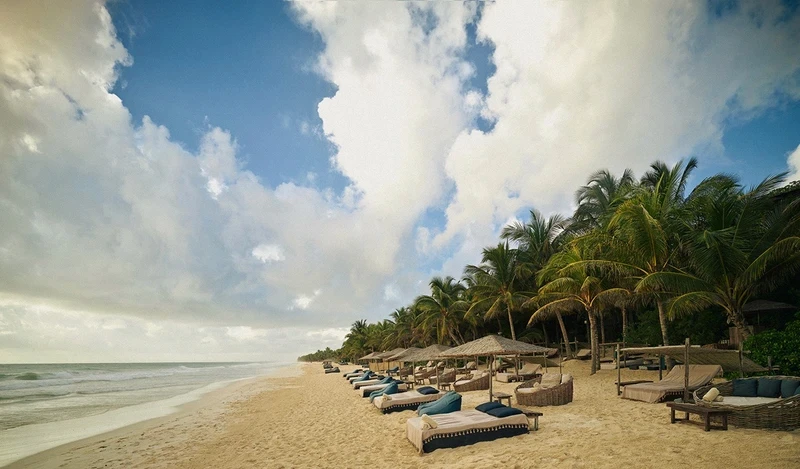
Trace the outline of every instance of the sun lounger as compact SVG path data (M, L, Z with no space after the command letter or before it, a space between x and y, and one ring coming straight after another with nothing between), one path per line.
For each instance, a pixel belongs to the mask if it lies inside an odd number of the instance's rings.
M384 414L394 412L406 410L415 410L422 404L435 401L442 397L444 393L440 392L433 394L422 394L416 390L413 390L391 395L389 398L382 396L377 397L373 400L373 404Z
M476 370L477 368L476 362L472 361L466 363L464 367L458 368L457 367L457 372L462 373L464 373L468 371Z
M520 414L499 418L477 410L473 409L408 419L406 423L406 437L417 449L420 455L441 448L450 448L468 445L483 441L487 441L529 433L529 424L527 418L524 414ZM422 421L427 418L435 420L437 428L428 428Z
M363 387L358 390L361 392L363 398L369 397L372 392L382 390L391 384L391 383L376 384ZM392 381L398 383L398 391L403 392L407 390L407 386L404 382Z
M676 365L661 381L650 383L645 383L629 385L625 386L622 395L623 398L642 401L652 403L660 402L668 396L677 396L682 394L684 390L685 373L685 369L683 365ZM689 383L688 390L691 392L711 382L713 378L722 373L722 368L718 365L689 365Z
M469 379L463 379L453 382L453 389L458 392L463 392L481 390L488 390L489 388L491 376L489 373L484 371L476 377Z
M332 367L334 368L329 368L325 369L325 374L335 373L339 373L340 371L341 370L337 367Z
M589 359L591 356L591 350L589 349L581 349L577 352L576 357L577 359L584 360Z
M542 373L542 366L538 364L528 363L521 368L518 373L511 372L503 373L497 373L496 376L497 381L502 382L526 381L531 379L537 375Z
M363 375L364 371L360 369L357 369L352 372L348 373L345 373L344 376L345 379L348 379L355 376L362 375Z

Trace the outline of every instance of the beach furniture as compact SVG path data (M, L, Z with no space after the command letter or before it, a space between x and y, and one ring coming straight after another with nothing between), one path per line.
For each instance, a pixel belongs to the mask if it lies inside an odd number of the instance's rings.
M472 377L468 379L462 379L454 382L453 387L454 391L461 392L465 392L479 390L488 390L490 385L491 375L488 371L479 372L474 373Z
M373 390L365 397L369 397L370 403L377 397L384 395L390 395L399 393L405 391L403 383L393 381L379 389ZM401 389L401 384L403 386Z
M441 398L445 394L432 387L428 386L424 386L414 390L391 395L389 397L383 396L376 397L372 402L383 414L388 413L406 410L415 410L422 404L435 401Z
M407 385L403 382L394 380L387 383L382 383L366 386L359 389L363 397L370 397L370 394L375 391L379 391L384 389L393 383L397 383L398 392L404 392L408 390Z
M324 370L325 374L335 373L339 373L340 371L338 367L334 367L332 368L328 368Z
M518 373L511 372L501 373L497 373L496 378L498 382L507 382L524 381L529 380L542 373L542 366L539 364L527 363L520 369Z
M763 377L744 378L717 384L703 386L694 391L693 396L697 405L706 408L731 411L729 418L730 423L738 427L783 430L794 430L800 428L800 377L792 376L761 376ZM716 394L722 398L707 399ZM718 393L710 393L712 389L716 389Z
M529 424L527 416L520 410L496 404L500 406L486 412L476 409L465 410L442 414L421 416L408 419L406 423L406 437L418 451L419 455L441 448L451 448L474 444L478 442L487 441L529 433Z
M417 410L417 414L421 416L426 414L431 415L449 413L461 410L462 396L456 392L452 391L449 391L436 401L423 404L420 405Z
M352 383L352 387L357 390L363 387L368 386L379 384L386 384L392 381L392 377L375 377L374 379L358 380Z
M676 365L663 379L657 382L626 385L621 393L623 398L652 403L660 402L669 396L678 396L683 394L685 386L685 376L686 370L683 365ZM722 373L722 367L718 365L688 365L688 391L693 391L711 382L714 377Z
M464 367L458 368L457 367L457 372L459 373L463 373L477 369L477 365L475 361L471 361L466 363Z
M344 374L344 378L347 379L357 376L362 375L366 372L365 371L360 369L358 369L352 372Z
M453 383L456 379L456 370L453 368L446 368L437 375L435 374L428 378L430 383L430 384L445 383Z
M684 412L685 417L681 420L688 423L690 414L695 414L699 416L703 419L704 429L707 433L711 428L711 417L719 417L721 421L721 427L712 427L727 431L728 427L728 417L731 411L723 409L716 409L699 406L694 404L679 402L668 402L667 406L671 411L670 421L673 424L680 420L676 418L676 411Z
M586 360L590 358L591 356L591 350L589 349L580 349L577 353L575 357L576 358L582 360Z
M571 374L547 373L522 383L515 390L515 396L519 405L532 406L549 406L564 405L573 401L573 378Z

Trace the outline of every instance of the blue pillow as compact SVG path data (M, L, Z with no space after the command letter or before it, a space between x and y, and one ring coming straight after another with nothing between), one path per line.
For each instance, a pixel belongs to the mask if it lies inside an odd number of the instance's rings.
M424 386L417 389L417 392L421 394L426 395L438 394L439 390L430 386Z
M732 395L739 397L758 397L758 380L754 379L735 379L733 382L733 388Z
M395 394L399 392L398 384L395 381L382 389L371 392L369 396L370 403L372 403L375 397L388 394Z
M758 397L776 398L780 396L781 386L781 380L776 379L764 378L759 378L758 380L757 393Z
M505 407L504 405L498 402L494 401L489 401L491 402L486 402L477 406L476 407L475 409L482 412L487 413L492 410L501 407Z
M376 384L388 384L394 381L392 377L387 377L385 378L384 378Z
M523 413L523 411L517 408L502 406L491 410L486 413L495 417L500 418L506 417Z
M793 396L800 385L800 380L791 380L785 379L781 381L781 398L788 398Z
M448 413L461 410L462 396L454 391L449 391L440 398L438 400L420 405L417 412L419 416L426 414L431 415Z

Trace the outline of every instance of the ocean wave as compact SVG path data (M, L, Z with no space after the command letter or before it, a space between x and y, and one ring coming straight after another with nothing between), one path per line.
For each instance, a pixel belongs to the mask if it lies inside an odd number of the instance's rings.
M15 377L14 379L19 380L32 381L41 379L41 377L39 374L31 372L26 372L28 373L23 373L16 376Z

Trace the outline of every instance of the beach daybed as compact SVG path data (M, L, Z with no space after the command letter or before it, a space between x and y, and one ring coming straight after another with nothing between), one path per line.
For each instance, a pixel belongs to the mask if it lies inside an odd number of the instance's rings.
M466 363L464 367L458 368L457 367L457 372L459 373L463 373L477 369L477 366L475 361L471 361Z
M337 367L332 367L334 368L328 368L324 370L325 374L335 373L339 373L340 371L341 370Z
M464 392L480 390L488 390L490 385L491 373L484 371L476 376L474 373L471 379L463 379L453 382L453 389L458 392Z
M590 358L591 356L591 350L589 349L580 349L577 353L575 357L576 358L582 360L586 360Z
M370 386L380 384L386 384L394 380L390 377L382 377L376 376L371 378L367 380L357 380L352 383L352 387L357 390L361 388L366 386Z
M422 404L435 401L445 395L438 390L428 386L409 391L393 394L388 397L386 395L377 397L373 400L373 404L384 414L394 412L406 410L415 410Z
M408 419L406 423L406 437L417 449L420 455L441 448L451 448L469 445L479 442L487 441L529 433L529 421L522 411L501 405L505 410L498 408L489 411L503 416L506 412L514 414L500 417L475 409L458 411L449 413L418 417ZM430 425L431 420L436 427Z
M622 394L623 398L652 403L660 402L669 396L678 396L683 394L685 382L685 370L684 365L677 365L659 382L625 385ZM714 377L722 373L722 367L718 365L694 365L690 364L688 390L693 391L711 382Z
M344 378L347 379L351 378L352 377L362 375L364 374L364 370L360 369L358 369L351 372L347 373L344 374Z
M713 385L708 385L698 388L693 395L697 405L710 408L730 410L729 423L738 427L783 430L794 430L800 428L800 377L792 376L766 376L740 379ZM714 387L718 392L718 396L722 396L721 400L706 401L710 397L717 393L708 394Z
M530 380L541 373L542 366L539 364L527 363L520 369L518 373L509 372L505 373L497 373L496 376L497 381L507 383L519 380L520 381Z
M551 406L564 405L573 401L573 378L571 374L546 373L546 374L538 376L519 385L515 390L515 396L519 405L532 406Z
M393 383L397 383L399 392L403 392L407 390L407 386L405 383L398 381L394 380L389 382L376 384L362 387L359 390L364 398L369 397L372 392L377 391L383 390Z

